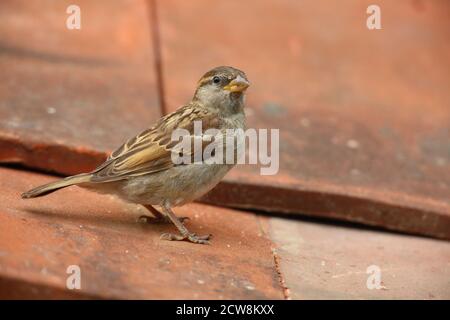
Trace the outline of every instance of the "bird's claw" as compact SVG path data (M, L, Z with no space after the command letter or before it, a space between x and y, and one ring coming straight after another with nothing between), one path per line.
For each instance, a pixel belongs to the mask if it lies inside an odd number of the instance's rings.
M208 244L211 242L207 241L211 238L211 234L199 236L194 233L190 233L185 235L168 233L164 233L161 235L161 239L165 240L174 241L180 241L185 240L193 243L204 244Z

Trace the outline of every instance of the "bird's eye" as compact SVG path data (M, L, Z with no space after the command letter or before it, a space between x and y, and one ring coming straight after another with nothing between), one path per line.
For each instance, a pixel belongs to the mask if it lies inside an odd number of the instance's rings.
M217 84L220 83L221 79L219 78L221 77L215 76L213 78L213 83Z

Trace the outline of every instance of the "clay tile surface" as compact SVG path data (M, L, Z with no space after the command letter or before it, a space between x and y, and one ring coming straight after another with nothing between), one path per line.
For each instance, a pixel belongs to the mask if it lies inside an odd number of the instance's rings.
M290 219L271 218L267 225L268 232L274 243L278 269L281 275L286 298L297 299L450 299L450 242L414 236L395 234L378 230L350 228L344 225L321 224L309 221L298 221Z
M65 11L74 1L0 1L0 109L0 162L19 162L29 166L66 174L90 170L104 160L105 154L150 125L161 116L156 86L151 29L147 3L143 1L77 1L81 14L81 29L70 30L66 28L66 19L70 16Z
M172 1L82 1L78 3L82 11L82 30L65 29L67 1L1 1L0 10L0 162L21 162L28 166L68 174L90 170L103 160L106 153L159 118L162 110L173 110L191 99L197 79L209 68L219 65L232 65L245 70L252 84L248 92L248 127L280 129L280 172L274 176L261 176L256 166L242 166L232 171L223 182L203 200L214 204L340 219L402 231L450 239L450 164L449 141L450 113L448 84L449 52L447 41L449 35L448 2L403 2L381 1L383 30L370 31L365 27L367 3L352 1L343 4L320 1L255 1L250 7L231 1L215 3L204 1ZM155 67L156 62L161 67L160 74Z
M448 58L450 51L447 40L450 36L449 2L377 1L382 11L382 29L371 31L366 28L367 7L370 3L358 1L335 2L323 1L254 1L250 7L231 1L212 3L207 0L192 2L174 1L157 1L166 107L172 110L190 99L196 82L205 71L218 65L232 65L245 71L252 84L248 91L247 108L248 128L280 128L280 172L273 176L261 176L256 166L242 167L230 173L220 188L214 190L206 200L218 204L290 213L299 213L335 218L450 239L450 93L448 89L450 62Z
M75 187L66 189L43 198L28 200L20 200L20 193L31 187L51 181L54 177L6 168L0 168L1 191L0 196L0 297L39 298L147 298L156 299L282 299L283 295L274 263L270 242L255 215L228 209L199 204L189 205L174 211L179 215L192 218L186 225L195 233L213 233L212 245L197 245L186 242L172 242L158 239L162 232L175 232L171 224L144 224L137 219L147 211L139 206L124 203L109 196L100 195ZM71 265L79 266L81 273L81 290L66 290L67 270Z

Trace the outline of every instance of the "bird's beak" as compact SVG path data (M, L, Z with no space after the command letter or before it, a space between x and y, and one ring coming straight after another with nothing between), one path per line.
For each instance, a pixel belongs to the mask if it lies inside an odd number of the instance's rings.
M242 92L246 90L249 87L250 83L245 79L239 75L234 79L228 84L223 88L231 92Z

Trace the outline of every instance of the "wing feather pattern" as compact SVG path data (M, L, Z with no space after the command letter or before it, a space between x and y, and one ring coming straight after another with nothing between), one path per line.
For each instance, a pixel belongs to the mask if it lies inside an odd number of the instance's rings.
M194 121L202 121L202 127L203 131L209 128L219 128L219 121L217 115L210 112L203 108L192 108L192 105L187 105L162 118L151 128L146 130L129 140L111 154L106 161L92 172L91 182L110 182L125 179L131 177L150 174L169 169L175 165L171 159L172 149L178 142L171 142L171 136L173 131L178 128L187 129L193 136Z

